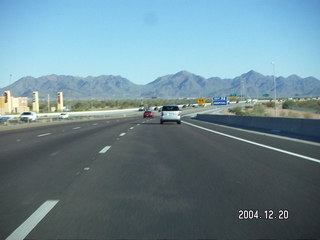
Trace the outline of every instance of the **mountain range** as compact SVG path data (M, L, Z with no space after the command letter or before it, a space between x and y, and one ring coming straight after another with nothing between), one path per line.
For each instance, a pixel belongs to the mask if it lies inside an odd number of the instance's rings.
M242 95L246 97L257 98L267 94L272 98L274 95L274 85L273 76L265 76L252 70L232 79L222 79L218 77L205 78L187 71L181 71L177 73L160 77L145 85L138 85L121 76L103 75L96 77L81 77L61 75L50 75L37 78L31 77L24 77L12 84L6 87L1 89L1 92L7 90L11 91L12 96L32 97L32 91L39 91L39 95L40 99L45 99L48 95L55 96L57 92L62 91L64 95L64 99L121 99L154 98L191 98L221 96L228 96L232 94ZM311 96L320 96L320 80L313 77L302 78L296 75L291 75L288 77L276 77L276 89L278 97L293 97L298 96L302 97Z

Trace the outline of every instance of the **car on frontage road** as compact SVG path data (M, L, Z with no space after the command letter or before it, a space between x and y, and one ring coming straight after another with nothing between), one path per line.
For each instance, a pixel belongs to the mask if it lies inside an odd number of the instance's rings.
M58 118L61 119L69 119L69 114L67 113L61 113Z
M19 117L21 121L29 122L36 121L37 119L37 114L34 112L24 112L19 116L21 117Z

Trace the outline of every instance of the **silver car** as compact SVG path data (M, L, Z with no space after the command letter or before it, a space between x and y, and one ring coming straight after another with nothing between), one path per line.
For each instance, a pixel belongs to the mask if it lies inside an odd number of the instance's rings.
M69 114L65 113L61 113L58 118L61 119L69 119Z
M179 124L181 124L181 112L178 106L176 105L166 105L162 107L162 109L160 119L160 123L162 124L165 122L176 122Z
M34 112L23 112L20 116L20 120L22 121L29 122L36 121L37 119L37 114Z

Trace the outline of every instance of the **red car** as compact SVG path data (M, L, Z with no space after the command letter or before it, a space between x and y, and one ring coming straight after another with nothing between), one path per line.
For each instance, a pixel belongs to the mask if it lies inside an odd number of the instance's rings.
M154 114L150 111L145 111L143 115L143 118L153 118L154 116Z

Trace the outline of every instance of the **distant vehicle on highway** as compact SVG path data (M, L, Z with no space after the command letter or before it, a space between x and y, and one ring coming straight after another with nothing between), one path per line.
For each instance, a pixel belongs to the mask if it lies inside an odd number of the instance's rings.
M29 122L36 121L37 119L37 114L34 112L24 112L20 115L19 119L22 121Z
M257 99L248 99L247 98L246 103L253 103L253 104L257 103Z
M162 107L162 109L160 119L160 123L162 124L165 122L176 122L179 124L181 124L181 112L178 106L176 105L166 105Z
M153 118L154 116L154 114L150 111L145 111L143 115L143 118Z
M69 119L69 114L65 113L61 113L58 118L61 119Z
M145 107L142 105L140 105L138 110L141 111L145 111Z

